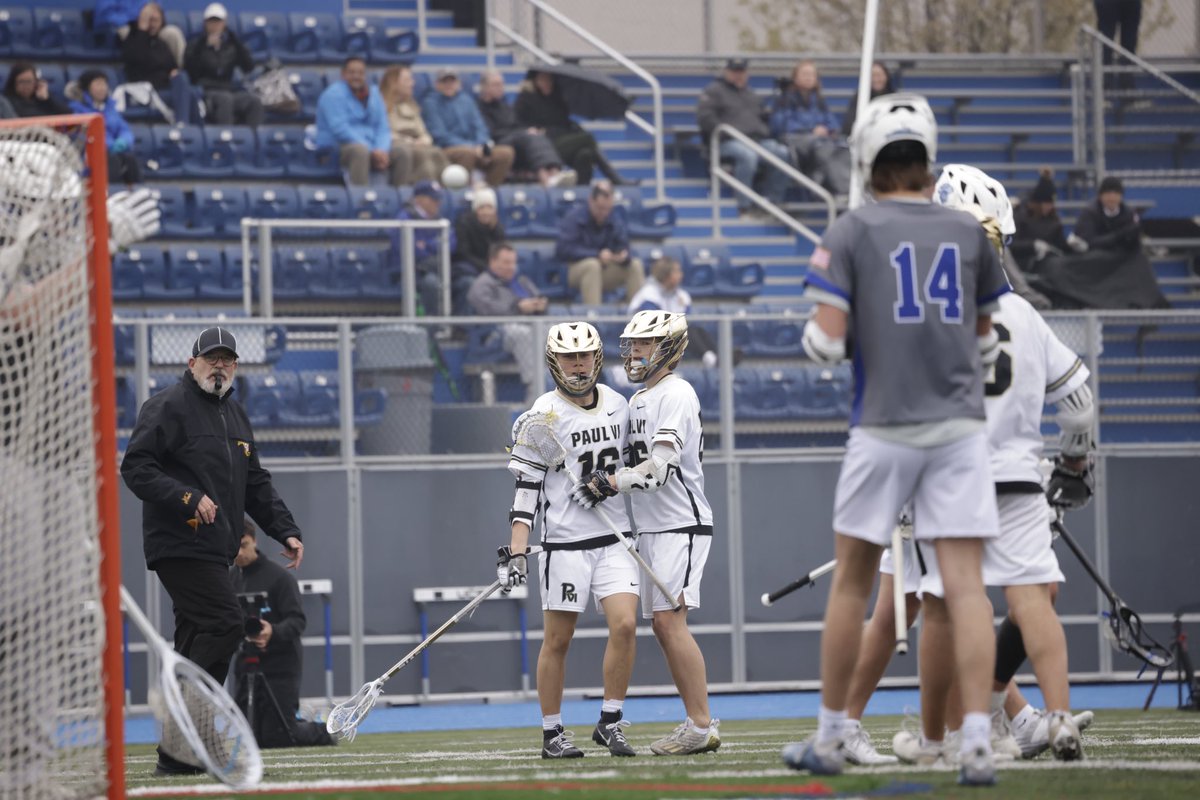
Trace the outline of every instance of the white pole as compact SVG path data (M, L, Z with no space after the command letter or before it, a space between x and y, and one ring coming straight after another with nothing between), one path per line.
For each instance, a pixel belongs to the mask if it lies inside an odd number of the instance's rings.
M878 19L878 0L867 0L864 22L856 114L856 121L864 118L867 106L870 100L871 74L875 50ZM862 205L863 201L865 177L854 154L856 149L852 144L851 149L852 159L851 183L849 197L849 206L852 210Z

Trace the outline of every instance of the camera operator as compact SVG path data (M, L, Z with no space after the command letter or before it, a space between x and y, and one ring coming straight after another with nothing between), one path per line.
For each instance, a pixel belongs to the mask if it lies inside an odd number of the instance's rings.
M262 748L325 745L335 744L322 724L297 720L302 672L302 638L306 625L306 618L302 609L299 588L294 576L278 564L265 557L256 547L256 529L252 522L246 520L232 574L235 589L244 602L248 594L258 594L260 599L250 607L243 603L246 619L246 638L236 659L235 671L238 681L236 694L238 705L247 711L250 681L254 679L255 663L270 690L269 694L260 682L256 690L253 712L255 735ZM272 693L285 723L291 730L282 730L271 696Z

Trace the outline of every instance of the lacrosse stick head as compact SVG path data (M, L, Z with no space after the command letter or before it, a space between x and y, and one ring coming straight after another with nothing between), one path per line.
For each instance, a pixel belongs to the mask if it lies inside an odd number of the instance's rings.
M526 454L536 455L538 461L546 465L548 469L554 470L563 465L566 457L566 451L555 435L554 426L557 416L553 411L531 411L522 415L513 426L512 437L513 442L512 451L519 453L520 448L526 450Z
M215 680L195 664L185 659L168 657L162 665L157 701L160 705L162 727L161 748L169 755L185 763L204 768L213 776L230 787L240 790L256 786L262 778L262 759L256 740L244 716L232 699Z
M1133 656L1154 668L1164 669L1173 665L1174 657L1170 651L1151 637L1145 630L1139 614L1118 601L1106 615L1109 624L1104 632L1114 648Z
M357 733L357 728L376 703L383 690L383 680L376 680L366 684L353 696L331 710L326 721L327 732L332 735L340 735L345 741L353 741Z

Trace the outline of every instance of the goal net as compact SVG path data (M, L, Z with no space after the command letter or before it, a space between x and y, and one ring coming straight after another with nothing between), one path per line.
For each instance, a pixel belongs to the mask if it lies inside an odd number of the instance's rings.
M0 795L7 798L92 797L122 791L119 614L115 589L119 583L115 494L115 431L110 289L108 270L104 128L99 116L0 121Z

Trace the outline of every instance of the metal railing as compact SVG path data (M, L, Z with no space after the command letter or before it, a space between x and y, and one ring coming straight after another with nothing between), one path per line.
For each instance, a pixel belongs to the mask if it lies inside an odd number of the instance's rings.
M653 112L653 122L648 122L633 111L626 111L625 119L651 136L653 144L656 198L660 202L666 202L665 175L663 105L662 88L657 78L636 63L542 0L522 0L534 9L535 14L544 13L613 61L631 72L649 85L652 94ZM490 68L495 66L495 50L494 33L499 32L515 44L536 57L550 64L557 64L561 61L495 17L492 12L493 0L487 0L486 7L487 22L486 39L487 64Z
M248 316L253 313L252 258L252 231L258 231L260 317L274 317L273 280L273 230L278 229L310 229L343 228L365 230L376 232L399 228L401 237L402 289L401 301L404 317L416 317L416 262L414 248L414 229L436 229L442 232L439 251L442 313L448 313L451 308L451 284L450 221L446 219L432 220L369 220L263 219L247 217L241 220L243 309Z
M827 225L832 224L836 216L836 203L833 196L820 185L746 135L727 124L719 124L710 137L710 194L713 234L716 238L721 238L720 187L723 182L735 191L749 198L758 206L798 234L817 244L821 237L810 228L797 220L721 167L720 144L723 135L742 143L752 150L771 167L779 170L818 197L827 206Z

